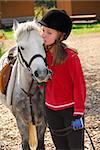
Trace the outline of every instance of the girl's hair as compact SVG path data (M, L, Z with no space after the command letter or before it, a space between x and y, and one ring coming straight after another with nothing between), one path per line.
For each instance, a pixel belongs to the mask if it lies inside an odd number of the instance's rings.
M53 57L52 65L53 64L54 65L63 63L67 58L68 56L67 51L65 51L65 49L66 45L63 43L59 41L56 41L56 42L52 49Z
M66 46L67 48L66 44L62 43L62 42L64 38L64 34L60 32L58 32L58 36L55 42L56 43L54 43L51 45L47 47L46 46L46 50L50 49L48 48L52 49L53 58L52 65L60 64L64 62L67 58L68 56L67 51L65 51Z

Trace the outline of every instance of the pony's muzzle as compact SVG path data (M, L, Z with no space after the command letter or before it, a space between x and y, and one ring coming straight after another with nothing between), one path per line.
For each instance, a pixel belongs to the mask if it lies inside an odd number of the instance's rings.
M42 80L46 77L47 73L47 69L39 70L39 69L34 72L35 77L36 77Z
M34 75L37 81L40 82L47 82L47 79L48 81L51 77L52 73L52 71L46 68L44 69L40 70L42 69L37 69L34 73Z

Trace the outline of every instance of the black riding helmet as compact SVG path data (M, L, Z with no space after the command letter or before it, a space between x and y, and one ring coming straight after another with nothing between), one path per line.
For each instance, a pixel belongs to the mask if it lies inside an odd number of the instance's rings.
M42 21L39 21L40 24L49 28L51 28L61 32L65 33L64 40L67 39L67 38L69 35L71 31L72 27L72 22L70 18L66 12L67 11L61 10L54 9L56 10L51 10L45 14L41 20Z

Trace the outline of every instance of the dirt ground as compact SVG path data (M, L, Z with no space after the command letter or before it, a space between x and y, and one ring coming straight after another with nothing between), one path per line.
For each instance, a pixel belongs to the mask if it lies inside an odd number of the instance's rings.
M87 98L86 105L85 122L85 126L89 133L92 139L96 150L100 150L100 33L87 33L89 34L75 35L71 35L66 42L70 47L73 47L77 49L79 53L79 56L81 60L83 68L86 81L87 89ZM7 108L2 104L0 104L0 150L19 150L19 146L21 142L19 131L18 131L15 119L8 108ZM55 149L50 136L50 135L48 128L45 137L45 142L46 150L55 150ZM86 133L85 134L85 150L92 150L92 149L89 138L88 137ZM2 42L6 43L9 47L12 46L12 42L14 45L14 41L10 40L12 41L4 41Z

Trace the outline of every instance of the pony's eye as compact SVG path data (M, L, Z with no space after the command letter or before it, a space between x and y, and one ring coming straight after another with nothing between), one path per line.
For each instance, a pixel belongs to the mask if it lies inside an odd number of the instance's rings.
M21 46L20 49L23 50L24 50L24 47Z

